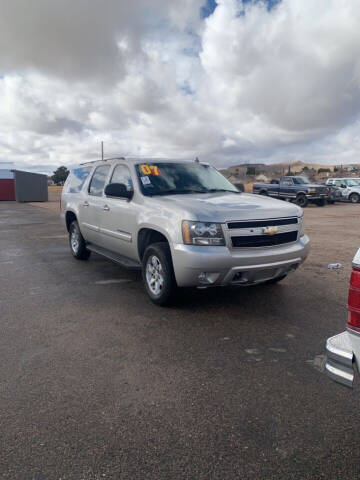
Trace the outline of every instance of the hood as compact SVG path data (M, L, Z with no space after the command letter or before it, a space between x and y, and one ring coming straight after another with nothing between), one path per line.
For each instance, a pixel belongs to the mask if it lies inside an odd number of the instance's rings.
M327 185L313 184L303 184L304 188L318 189L322 189L327 188Z
M224 193L218 193L179 195L171 195L164 197L154 197L164 208L176 209L180 210L184 219L211 222L222 222L239 220L263 219L296 216L301 215L302 211L300 207L284 201L258 195L241 193Z

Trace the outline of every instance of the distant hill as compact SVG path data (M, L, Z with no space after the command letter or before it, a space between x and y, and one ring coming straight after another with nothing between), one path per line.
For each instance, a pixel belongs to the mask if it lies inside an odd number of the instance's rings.
M234 165L220 171L226 176L233 176L241 178L247 175L249 171L253 172L255 168L255 175L263 174L269 177L278 177L287 173L290 165L290 171L293 173L301 173L306 166L309 169L313 169L317 172L320 169L328 169L332 172L334 172L334 168L341 169L341 165L328 165L312 163L305 163L301 161L295 161L297 162L270 164L244 164ZM352 166L359 170L360 170L360 164L342 165L343 170L345 171Z

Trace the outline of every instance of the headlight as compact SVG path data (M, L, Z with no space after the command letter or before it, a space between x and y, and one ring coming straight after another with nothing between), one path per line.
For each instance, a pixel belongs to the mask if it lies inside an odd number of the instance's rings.
M221 224L217 223L209 223L189 221L182 221L182 227L183 239L184 243L190 245L221 246L225 245L225 241L222 229Z
M299 238L305 235L305 225L304 216L302 213L302 216L298 218L299 226Z

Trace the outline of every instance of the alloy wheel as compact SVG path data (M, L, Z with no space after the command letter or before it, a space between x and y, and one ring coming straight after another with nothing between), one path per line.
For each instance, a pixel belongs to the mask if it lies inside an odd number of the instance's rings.
M152 293L157 296L159 295L164 287L165 280L164 279L163 269L161 263L159 259L156 255L152 255L147 259L146 270L146 280L149 288Z

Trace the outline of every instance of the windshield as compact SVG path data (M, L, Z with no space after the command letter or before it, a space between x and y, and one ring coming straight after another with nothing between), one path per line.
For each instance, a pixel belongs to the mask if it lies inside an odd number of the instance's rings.
M353 179L350 179L345 181L346 185L351 187L352 186L359 186L359 182Z
M309 180L305 177L294 177L293 176L294 184L310 184Z
M205 193L229 191L230 192L239 193L238 189L221 174L211 166L198 163L152 163L140 164L136 165L136 170L139 178L142 191L145 195L165 195L178 194Z

